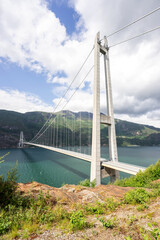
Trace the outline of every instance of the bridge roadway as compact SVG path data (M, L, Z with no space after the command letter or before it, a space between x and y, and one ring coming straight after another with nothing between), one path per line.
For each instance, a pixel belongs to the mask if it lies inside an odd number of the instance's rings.
M107 159L101 158L101 160L102 166L117 170L123 172L128 173L132 175L136 175L139 170L144 171L145 169L146 168L130 164L119 162L107 161ZM32 143L28 142L24 142L23 144L47 149L53 151L63 154L73 157L90 162L92 158L91 155L87 155L82 153L75 152L63 149L57 148L50 146L48 146L37 144Z

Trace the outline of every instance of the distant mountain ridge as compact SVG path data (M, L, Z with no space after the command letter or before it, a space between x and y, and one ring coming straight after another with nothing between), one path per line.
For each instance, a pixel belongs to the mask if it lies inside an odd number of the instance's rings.
M0 110L0 148L16 148L19 140L20 131L24 132L25 139L28 140L32 139L39 130L43 125L50 115L50 113L44 112L28 112L23 114L17 112L4 110ZM115 121L116 125L117 142L119 146L127 146L134 145L147 146L160 145L160 128L156 128L151 126L144 125L116 119ZM60 116L60 118L64 118L65 116L69 119L75 118L78 123L81 118L81 123L82 129L84 126L82 141L85 140L85 135L88 134L85 129L86 127L86 119L90 119L90 128L91 126L92 113L84 112L79 112L77 113L66 110L52 115L53 119L58 113ZM101 144L104 145L108 144L108 128L104 124L101 128ZM72 129L71 125L68 123L68 128ZM88 145L86 141L84 141L84 145Z

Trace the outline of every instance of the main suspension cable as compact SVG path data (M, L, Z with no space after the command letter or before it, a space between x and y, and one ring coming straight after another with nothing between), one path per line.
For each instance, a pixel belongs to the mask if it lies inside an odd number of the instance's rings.
M35 139L40 133L44 128L51 118L58 107L64 98L71 87L73 83L76 79L79 74L87 61L91 54L94 48L94 45L91 50L87 56L85 60L81 66L77 73L71 82L63 96L61 98L57 105L55 107L53 111L53 114L52 112L47 120L38 132L30 141L30 142L35 141Z
M68 100L63 107L61 111L64 110L64 109L67 105L71 99L77 91L81 86L82 84L90 73L94 67L94 64L87 73L81 82L75 90Z
M157 8L143 16L128 24L116 31L108 35L107 38L112 36L117 33L118 33L126 28L127 28L132 25L145 18L146 17L147 17L152 14L159 10L160 10L160 7Z
M111 48L121 44L129 41L144 35L159 29L160 27L159 25L158 27L154 28L143 33L132 37L123 41L117 43L110 46L108 47Z
M90 73L94 67L94 64L87 73L83 79L73 93L65 104L61 110L61 111L64 110L64 109L67 105L71 99L77 91L81 86L82 84ZM50 123L43 132L39 135L37 137L34 141L38 140L47 130L55 120L57 116L50 122Z

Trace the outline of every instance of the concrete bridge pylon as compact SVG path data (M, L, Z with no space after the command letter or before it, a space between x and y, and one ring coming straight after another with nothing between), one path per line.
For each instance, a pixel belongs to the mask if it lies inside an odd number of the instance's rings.
M22 130L20 133L20 137L18 145L19 148L23 148L24 146L24 135Z
M92 137L92 159L91 164L90 181L96 180L96 185L101 184L101 178L108 176L110 176L110 181L113 182L119 177L119 171L105 167L105 168L101 169L101 154L100 133L100 123L108 125L109 152L109 161L118 162L118 158L117 147L115 127L114 115L113 106L112 93L111 82L110 71L109 54L109 50L106 36L103 40L103 45L101 44L100 37L100 33L98 32L95 39L94 52L94 74L93 107L93 114ZM104 58L104 71L106 90L107 113L107 116L101 116L100 111L100 54L102 54Z

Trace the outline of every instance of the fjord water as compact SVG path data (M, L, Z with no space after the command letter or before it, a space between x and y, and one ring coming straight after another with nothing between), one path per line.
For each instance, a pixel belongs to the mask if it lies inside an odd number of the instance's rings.
M6 156L3 163L0 164L0 176L2 173L5 177L8 171L8 170L15 166L16 162L18 162L18 175L19 173L18 182L24 183L34 181L50 185L50 186L59 187L63 184L78 184L78 182L87 178L89 179L90 171L90 163L61 154L51 151L39 148L25 148L23 149L10 149L0 150L0 157L9 152L9 155ZM156 163L160 158L160 147L119 147L118 150L119 157L119 161L131 164L147 167L152 164ZM106 158L107 154L107 147L101 147L102 157ZM120 173L121 177L128 177L130 174ZM103 179L102 183L106 183L110 180L107 178ZM83 147L83 152L87 152L87 147Z

